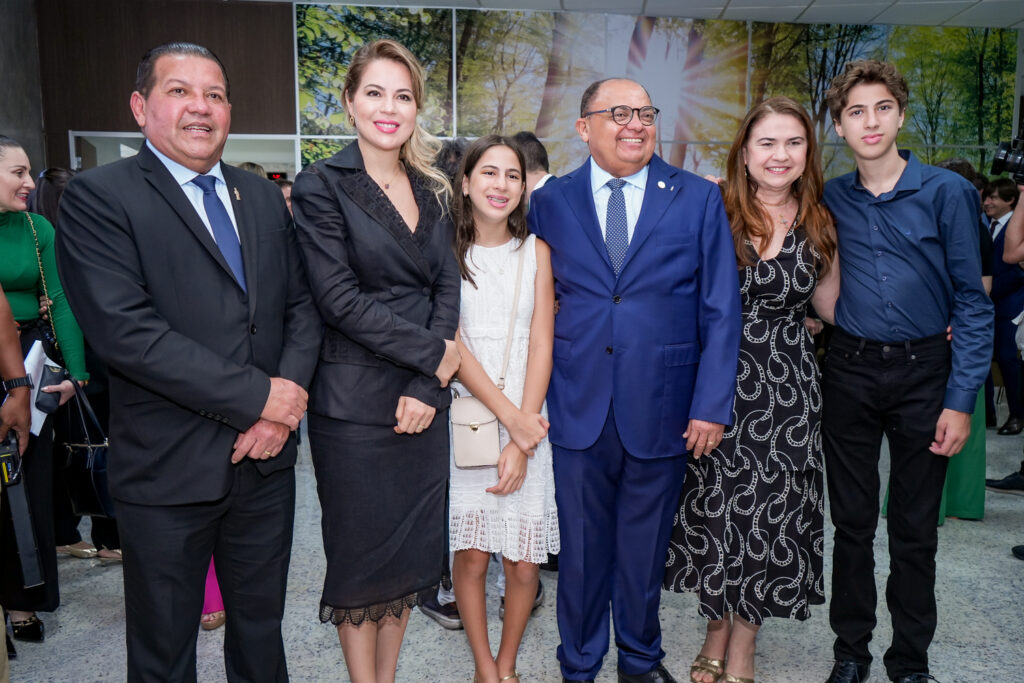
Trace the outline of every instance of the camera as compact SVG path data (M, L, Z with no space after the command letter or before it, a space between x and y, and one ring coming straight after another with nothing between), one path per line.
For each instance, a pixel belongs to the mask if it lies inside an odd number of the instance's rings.
M1011 142L1001 142L996 150L991 167L991 175L999 175L1007 171L1011 176L1013 181L1019 185L1024 184L1024 138L1017 137Z

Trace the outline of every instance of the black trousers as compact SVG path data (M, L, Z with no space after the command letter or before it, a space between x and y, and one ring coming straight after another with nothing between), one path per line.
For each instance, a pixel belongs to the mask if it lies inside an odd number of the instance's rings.
M888 439L891 461L888 518L890 570L885 594L893 625L893 640L883 659L890 678L928 670L927 650L936 628L935 578L936 524L948 459L930 452L950 370L952 353L944 335L890 344L858 339L837 328L826 357L823 379L823 438L831 516L835 527L830 624L837 637L834 646L835 657L867 664L872 660L868 648L876 618L873 542L878 520L880 484L878 466L882 435Z
M288 680L281 628L294 519L295 489L294 469L288 468L263 477L250 459L236 466L231 491L219 501L178 506L140 505L115 501L124 561L128 682L196 682L196 644L209 562L213 555L227 616L224 651L227 681L280 682Z

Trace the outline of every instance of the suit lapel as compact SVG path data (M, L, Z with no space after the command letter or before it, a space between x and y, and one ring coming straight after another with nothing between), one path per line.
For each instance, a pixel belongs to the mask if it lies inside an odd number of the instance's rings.
M358 173L349 172L341 174L338 183L342 191L369 217L391 235L400 247L423 274L429 283L434 278L429 263L404 221L393 206L381 216L379 199L374 181L366 174L365 169L357 143L352 143L335 157L329 160L328 164L349 171L357 169ZM431 208L432 194L428 201L423 201L424 187L419 179L414 173L409 176L420 214L419 226L425 225L429 219L425 219Z
M594 196L591 186L590 160L588 159L578 170L571 175L569 181L565 186L565 193L568 205L574 212L583 231L607 266L611 270L612 266L601 230L594 203Z
M655 155L650 162L641 210L620 271L623 272L631 259L647 240L667 209L672 199L681 188L681 179L676 177L678 172L675 168L664 162Z
M258 218L255 213L254 198L245 196L239 189L237 183L239 171L221 162L221 166L231 199L232 207L240 239L250 313L254 313L255 303L258 299L259 273L259 234L256 228Z
M144 144L136 158L145 175L146 180L168 203L179 217L181 221L212 257L237 285L234 275L209 231L177 182L156 156L149 150L148 145Z

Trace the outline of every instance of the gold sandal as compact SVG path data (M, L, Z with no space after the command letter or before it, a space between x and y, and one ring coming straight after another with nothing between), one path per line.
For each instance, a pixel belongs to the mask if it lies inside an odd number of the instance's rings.
M519 680L519 673L516 671L512 674L499 678L499 682L504 681L510 680L514 679Z
M694 683L700 683L694 679L695 674L706 674L712 676L714 681L718 681L724 672L725 660L711 659L701 654L698 654L690 668L690 680Z
M751 678L738 677L728 673L723 673L722 677L720 680L721 683L755 683L755 679Z

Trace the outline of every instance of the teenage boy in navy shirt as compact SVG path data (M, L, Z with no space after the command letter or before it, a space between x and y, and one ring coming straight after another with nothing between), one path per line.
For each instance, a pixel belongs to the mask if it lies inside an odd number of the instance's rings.
M827 683L861 683L869 676L871 657L868 646L876 620L873 543L878 518L880 486L878 464L882 435L888 439L891 466L888 518L890 573L885 596L893 624L893 640L883 659L890 680L913 683L928 680L927 650L936 628L935 581L936 526L948 459L960 451L970 433L970 414L991 362L993 308L982 286L977 224L980 207L976 188L953 172L924 165L908 152L897 150L896 137L904 118L908 95L906 82L893 65L864 59L850 63L834 80L826 95L836 132L847 141L858 169L826 183L825 199L837 222L841 285L835 312L836 330L829 349L823 381L823 435L831 513L835 531L830 622L835 635L835 664ZM945 329L952 324L953 342L947 341Z

